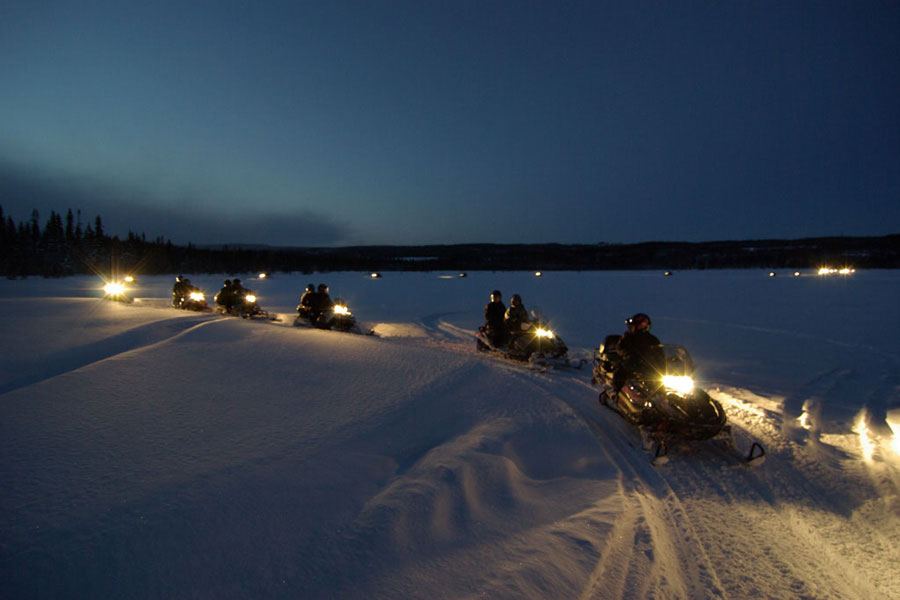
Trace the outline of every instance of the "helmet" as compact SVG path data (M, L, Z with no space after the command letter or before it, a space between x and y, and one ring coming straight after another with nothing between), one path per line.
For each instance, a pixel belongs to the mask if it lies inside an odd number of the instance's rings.
M237 287L241 287L241 280L237 278L233 280L233 286Z
M310 292L314 292L315 290L315 285L311 283L309 283L306 287L306 291Z
M494 290L491 294L491 300L494 301L499 301L502 299L502 295L500 291L498 290Z
M637 313L630 318L626 320L626 324L629 331L633 333L640 331L650 332L651 320L649 316L643 313Z
M513 305L520 305L522 304L522 300L519 294L513 294L511 298L510 303Z
M232 281L227 279L224 281L224 285L225 287L229 287L232 285Z
M182 282L182 275L177 275L176 278L176 282Z
M327 293L328 291L328 287L325 283L320 283L318 286L317 291L320 293Z

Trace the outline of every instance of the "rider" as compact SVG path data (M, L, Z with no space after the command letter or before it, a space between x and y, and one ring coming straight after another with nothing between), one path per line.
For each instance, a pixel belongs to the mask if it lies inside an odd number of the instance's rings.
M493 344L496 346L502 345L505 341L506 337L506 329L504 321L504 316L506 308L502 301L502 293L498 290L494 290L490 297L491 301L485 307L484 311L486 323L486 331Z
M513 294L510 301L510 305L505 314L504 319L506 328L510 336L514 337L522 334L525 325L530 323L527 312L523 304L519 294Z
M179 308L190 291L189 280L184 279L182 275L178 275L172 290L172 305Z
M234 279L233 284L235 301L235 305L240 304L245 302L245 298L250 295L253 295L253 291L251 289L243 287L240 279Z
M310 314L312 322L315 322L325 312L332 310L334 304L329 295L329 289L327 285L323 283L320 283L317 288L312 302Z
M650 333L651 323L650 317L643 313L637 313L626 321L627 329L617 343L617 351L622 359L620 366L614 371L613 384L616 392L620 391L628 377L636 373L644 374L663 373L665 368L665 354L660 340Z
M230 311L236 301L234 285L231 280L225 280L223 287L216 295L214 299L215 303L226 311ZM234 281L239 283L239 279Z

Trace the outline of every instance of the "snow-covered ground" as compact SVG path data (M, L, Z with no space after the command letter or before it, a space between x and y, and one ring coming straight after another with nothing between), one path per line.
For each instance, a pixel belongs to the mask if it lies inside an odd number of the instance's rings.
M655 272L516 273L386 274L376 281L361 273L245 278L264 308L284 315L282 323L250 321L167 309L172 277L140 278L132 306L101 300L95 278L0 282L0 598L900 598L900 271L869 271L843 277L722 271L677 273L670 278ZM588 370L538 372L475 352L472 335L491 290L522 294L527 308L541 307L576 357L584 357L637 310L650 313L658 338L690 348L702 385L724 404L742 449L757 439L768 448L767 460L757 466L743 466L714 441L674 448L667 464L652 466L635 429L598 403ZM326 282L378 336L369 337L288 326L304 284ZM212 295L224 277L197 276L191 279Z

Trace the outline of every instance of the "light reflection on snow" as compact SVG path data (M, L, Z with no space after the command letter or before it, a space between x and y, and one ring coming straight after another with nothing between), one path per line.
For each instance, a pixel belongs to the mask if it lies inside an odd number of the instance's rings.
M887 423L893 433L892 441L890 447L895 453L900 454L900 422L896 422L888 419Z
M861 448L864 460L868 463L872 463L875 447L875 441L871 438L869 429L866 420L866 411L864 410L859 413L859 416L853 431L858 434Z

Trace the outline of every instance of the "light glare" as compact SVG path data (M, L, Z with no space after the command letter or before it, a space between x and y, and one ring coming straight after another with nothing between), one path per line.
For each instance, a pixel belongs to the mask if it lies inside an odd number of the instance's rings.
M112 282L104 285L104 290L107 295L114 296L122 295L125 291L125 287L123 284L116 282Z
M692 378L689 376L681 376L665 375L663 378L663 385L667 388L681 394L688 394L693 390L694 384Z

